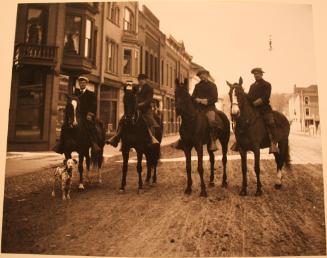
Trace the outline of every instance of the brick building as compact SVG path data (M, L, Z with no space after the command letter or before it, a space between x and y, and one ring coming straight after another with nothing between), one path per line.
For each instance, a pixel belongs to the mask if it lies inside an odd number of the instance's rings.
M176 77L183 79L192 77L192 56L188 54L183 43L161 32L159 19L144 5L140 10L138 2L86 2L78 3L18 4L12 76L8 139L8 150L51 150L59 136L64 114L67 94L71 94L75 88L79 87L77 79L79 75L86 75L90 81L86 88L96 93L98 106L96 115L105 123L108 133L116 130L119 119L123 113L122 99L123 95L123 86L127 83L137 83L137 75L142 72L149 76L149 81L155 92L155 100L154 105L161 113L163 120L165 134L177 134L180 122L176 119L174 101L174 82Z

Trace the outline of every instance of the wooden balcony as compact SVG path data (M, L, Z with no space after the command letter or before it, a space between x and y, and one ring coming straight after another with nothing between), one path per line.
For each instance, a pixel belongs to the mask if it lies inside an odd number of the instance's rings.
M57 61L57 46L41 45L32 44L24 43L20 43L22 44L18 44L15 46L14 61L14 65L16 66L29 65L33 65L44 66L53 68L56 65Z
M93 64L92 60L76 54L64 54L61 66L62 69L69 73L80 74L88 74L92 72Z

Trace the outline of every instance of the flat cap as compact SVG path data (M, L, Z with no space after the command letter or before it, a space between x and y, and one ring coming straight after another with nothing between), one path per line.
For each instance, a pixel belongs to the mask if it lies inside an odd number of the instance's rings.
M138 75L138 80L144 80L148 79L147 75L146 74L142 74L142 73Z
M255 69L254 67L251 71L252 75L253 74L256 72L263 73L265 72L261 69L263 68L257 67Z
M89 79L85 76L79 76L78 78L79 82L80 80L84 80L88 82L89 82Z
M200 75L205 73L209 75L210 74L209 71L203 68L201 68L197 73L196 75L199 76L200 76Z

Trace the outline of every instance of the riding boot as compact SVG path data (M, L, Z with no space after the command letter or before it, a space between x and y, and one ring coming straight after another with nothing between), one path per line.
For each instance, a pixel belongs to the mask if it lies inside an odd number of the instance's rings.
M213 151L217 151L218 149L218 141L216 137L215 138L215 133L214 128L211 128L210 131L210 137L209 150Z
M276 134L276 126L273 122L272 124L269 124L268 133L271 144L270 148L269 149L269 153L279 153L279 149L277 145Z
M159 144L159 142L153 135L152 131L148 126L148 131L150 138L150 145L155 145Z
M63 125L61 130L59 142L57 143L56 144L56 145L51 149L55 152L59 154L63 154L64 152L64 128Z
M122 128L122 126L120 122L117 129L117 130L114 136L112 136L108 141L107 139L106 144L109 144L113 146L113 147L117 147L121 138Z

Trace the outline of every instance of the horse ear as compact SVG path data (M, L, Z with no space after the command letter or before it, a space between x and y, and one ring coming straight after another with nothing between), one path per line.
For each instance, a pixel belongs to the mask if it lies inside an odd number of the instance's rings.
M179 86L180 82L179 84L179 79L177 77L175 80L175 85L178 86Z
M243 80L241 76L239 79L239 85L242 86L243 82Z
M226 80L227 85L231 88L233 85L229 82Z

